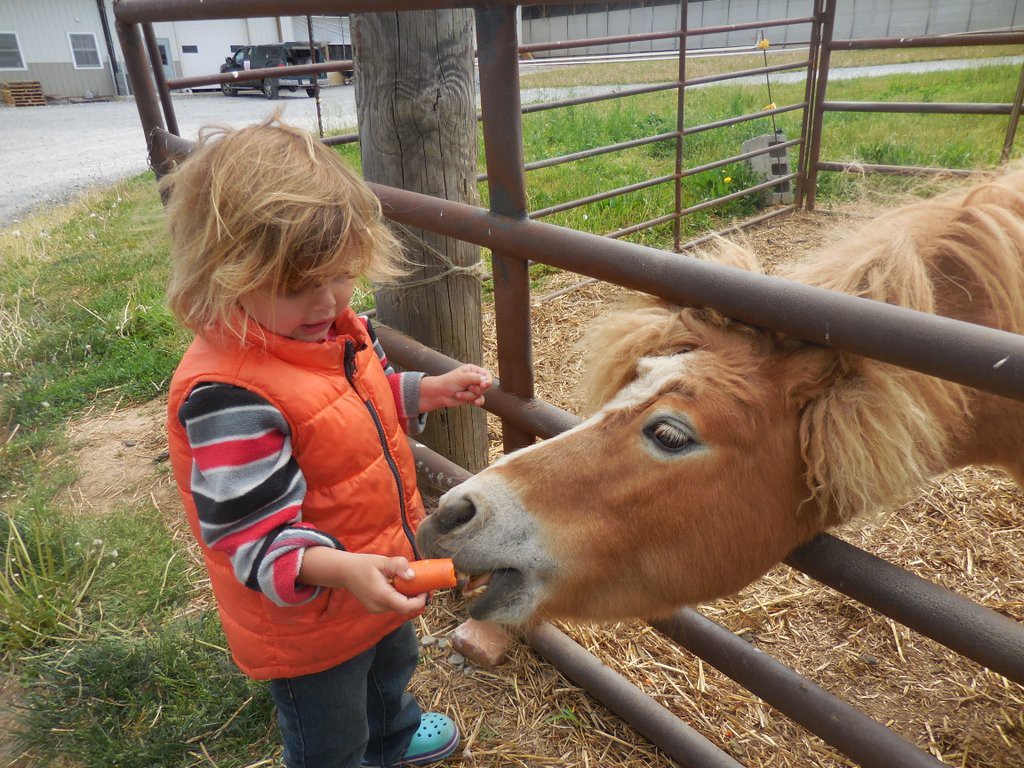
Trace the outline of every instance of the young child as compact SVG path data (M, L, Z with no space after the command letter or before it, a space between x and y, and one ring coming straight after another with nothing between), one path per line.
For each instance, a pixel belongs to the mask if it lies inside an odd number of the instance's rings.
M167 301L178 320L197 334L171 380L167 421L174 474L193 532L199 540L233 659L248 676L269 681L289 768L424 764L448 756L458 747L459 729L447 716L422 712L406 688L418 661L418 645L410 619L423 610L427 596L405 597L392 587L393 580L412 577L408 562L417 557L413 535L423 512L406 431L420 431L426 411L465 404L481 405L492 380L487 370L468 364L442 376L393 372L368 322L349 307L357 275L385 281L402 273L400 249L382 219L379 201L332 149L274 118L253 127L203 132L192 154L160 182L167 209L173 263Z

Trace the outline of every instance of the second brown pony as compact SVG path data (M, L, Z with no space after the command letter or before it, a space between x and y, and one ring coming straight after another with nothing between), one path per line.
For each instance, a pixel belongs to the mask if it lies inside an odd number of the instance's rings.
M419 528L419 543L426 556L453 556L459 571L490 575L490 588L469 606L473 616L516 624L541 616L599 620L650 617L736 591L757 578L816 533L849 520L891 510L929 478L948 469L969 464L999 465L1024 485L1024 404L859 356L837 352L734 322L707 308L681 308L651 299L608 316L592 333L587 375L594 414L571 431L506 457L443 497L440 509ZM892 211L871 222L860 234L781 273L792 280L1017 333L1024 331L1024 171ZM722 245L715 257L737 266L756 270L756 258L736 245Z

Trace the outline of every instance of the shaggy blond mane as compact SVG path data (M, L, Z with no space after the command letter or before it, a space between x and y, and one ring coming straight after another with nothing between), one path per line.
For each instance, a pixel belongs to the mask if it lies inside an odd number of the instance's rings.
M974 392L965 387L862 357L801 344L783 344L777 335L736 323L707 308L679 308L648 296L602 320L586 338L585 377L591 408L600 406L633 378L639 358L697 349L720 353L728 328L748 348L756 336L755 348L767 355L817 355L816 380L785 382L792 393L807 390L798 426L809 494L830 524L891 509L931 476L949 467L951 447L967 427ZM906 206L880 216L858 232L835 239L837 245L781 272L780 276L803 283L1019 333L1024 329L1024 172L1017 172L965 191L960 190ZM705 257L759 272L756 256L737 245L724 241ZM807 366L791 365L776 369L806 373Z

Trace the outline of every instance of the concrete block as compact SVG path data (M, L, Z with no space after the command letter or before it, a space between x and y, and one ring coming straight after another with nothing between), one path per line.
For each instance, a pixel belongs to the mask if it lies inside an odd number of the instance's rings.
M748 163L755 174L765 181L785 176L790 173L790 169L787 149L782 148L748 159ZM767 148L773 145L783 143L787 140L783 131L777 131L773 134L765 134L748 140L742 143L741 149L743 153ZM791 204L794 199L792 180L786 180L771 188L770 201L774 204Z

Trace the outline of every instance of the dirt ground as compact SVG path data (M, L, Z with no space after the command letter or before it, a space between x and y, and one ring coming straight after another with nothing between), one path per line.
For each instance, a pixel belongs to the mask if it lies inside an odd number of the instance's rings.
M1024 689L781 565L737 595L701 607L700 611L950 765L1007 768L1024 767ZM504 665L489 671L466 665L447 645L447 637L465 617L460 597L440 594L420 621L424 661L413 687L425 708L446 712L457 720L465 736L461 755L446 764L457 766L565 766L631 768L672 763L640 735L543 662L528 646L517 642ZM1008 477L996 471L968 469L938 479L883 523L838 532L843 539L1020 621L1024 621L1024 494ZM751 694L640 622L605 626L559 625L565 632L744 765L761 767L816 766L835 768L854 764ZM70 493L77 508L101 515L109 506L149 496L163 513L175 538L195 554L166 473L158 470L166 448L162 400L84 418L72 425L72 435L81 447L83 479ZM588 323L622 292L612 285L589 284L550 299L537 295L534 305L535 360L538 396L574 411L578 371L568 352ZM847 210L842 213L800 213L773 220L748 238L769 265L816 247L833 221L868 216L867 210ZM579 276L565 274L555 277L549 291L576 284ZM485 319L485 333L492 339L493 318Z

